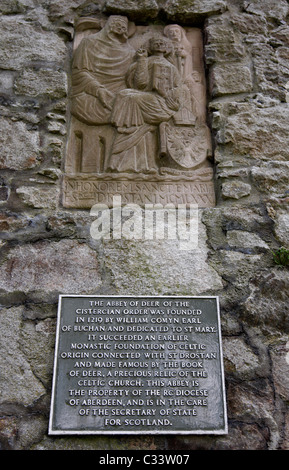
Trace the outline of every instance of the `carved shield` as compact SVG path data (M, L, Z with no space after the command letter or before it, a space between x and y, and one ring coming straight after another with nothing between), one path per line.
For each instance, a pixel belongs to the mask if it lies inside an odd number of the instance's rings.
M167 151L170 157L180 166L187 169L192 169L203 163L207 158L210 153L211 147L211 143L208 129L206 125L195 127L166 125L166 137Z

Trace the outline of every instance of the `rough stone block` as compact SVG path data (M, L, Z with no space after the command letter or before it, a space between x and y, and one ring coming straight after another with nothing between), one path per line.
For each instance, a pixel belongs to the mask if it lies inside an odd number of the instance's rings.
M7 232L12 231L16 231L25 227L28 223L25 219L25 217L18 216L14 214L7 213L4 211L0 213L0 232L6 232L4 236L7 236Z
M45 31L35 27L31 24L25 21L22 17L12 16L2 16L0 19L0 27L1 31L0 42L0 68L8 70L19 70L34 62L42 61L49 62L59 63L63 64L67 54L64 42L54 33L50 31Z
M227 232L227 241L230 247L241 249L239 250L263 249L267 250L269 248L268 244L261 239L257 234L239 230L232 230Z
M248 47L249 50L252 57L252 63L254 71L255 80L258 87L259 91L269 96L278 98L280 101L284 101L284 92L281 87L284 86L284 79L288 80L288 71L284 78L284 67L282 73L282 58L278 58L278 53L274 47L270 44L260 43L256 37L253 37L252 42Z
M192 1L184 0L167 0L163 8L166 13L170 19L197 20L202 19L211 15L219 14L225 11L227 7L227 2L222 0L190 0Z
M7 94L11 93L13 88L14 79L15 73L8 71L0 71L0 93Z
M236 199L236 200L246 196L250 195L251 191L251 185L247 183L245 183L241 181L229 181L231 182L226 182L222 184L222 196L225 198L232 199Z
M10 194L10 188L7 186L6 186L4 182L1 184L0 185L0 204L6 203L9 198Z
M244 384L231 384L228 388L228 406L230 415L250 422L255 421L261 421L265 417L272 420L272 416L274 412L274 393L271 387L265 379L262 383L262 390L257 400L256 397L254 388Z
M289 116L289 105L271 105L267 103L260 102L258 107L258 103L238 103L222 104L220 111L219 141L223 144L230 144L234 154L244 155L258 160L269 161L288 161L289 157L289 150L288 146L289 132L288 124Z
M157 16L159 9L157 2L154 0L140 0L142 1L134 0L107 0L104 7L104 11L109 14L123 14L130 17L130 19L134 20L142 18L145 16L147 18L153 18Z
M8 309L2 309L0 315L1 320L0 325L1 332L0 337L0 365L2 373L0 403L18 403L25 406L31 405L35 401L45 394L46 390L40 380L34 374L28 359L23 351L21 346L22 342L22 306Z
M238 30L235 26L231 24L231 16L225 15L216 16L210 17L207 21L205 29L206 36L208 44L216 45L221 44L227 44L231 46L233 44L241 44L242 40L242 36Z
M288 189L289 177L289 162L273 162L267 162L260 167L253 167L251 170L251 175L255 184L258 188L260 192L265 192L269 193L273 195L277 195L281 196L285 194Z
M277 215L275 222L275 230L274 228L276 238L280 241L281 244L289 248L289 214L287 213L281 213Z
M234 63L235 64L224 64L215 66L211 72L210 82L210 86L212 90L212 94L215 96L220 96L228 94L235 94L247 92L251 91L253 87L251 72L248 66Z
M245 56L246 51L243 45L239 44L222 42L214 44L205 45L205 60L208 65L212 64L216 62L218 63L229 62L237 62L243 59Z
M50 385L53 366L54 352L56 325L56 319L47 318L49 319L41 320L36 323L28 321L24 322L23 323L21 331L22 345L22 351L27 359L35 376L47 387Z
M256 371L260 366L259 358L249 346L244 342L242 338L223 338L223 353L225 365L225 369L229 372L229 371L238 377L244 379L252 379L255 375Z
M273 368L273 375L275 388L278 394L285 402L289 402L289 336L282 338L278 343L273 345L270 349L270 354L272 362Z
M274 267L272 261L272 267L270 272L265 272L252 276L249 285L250 291L249 295L242 308L244 312L243 317L247 323L255 325L262 325L266 332L281 329L281 332L288 333L289 329L288 309L289 275L288 270L282 270Z
M16 14L23 13L29 8L33 8L34 6L33 0L1 0L0 9L1 13L4 14Z
M265 2L262 0L243 0L243 7L246 12L251 13L257 15L263 15L267 17L276 19L280 21L285 19L288 13L289 9L288 2L285 0L280 0L277 2L274 0L266 0Z
M233 286L233 291L240 289L243 295L248 287L249 280L255 273L259 269L264 265L263 256L265 255L255 254L246 254L235 251L229 251L221 249L218 252L211 261L212 266L222 277L224 281L228 282L230 286ZM230 292L230 299L231 301L236 294L236 292Z
M64 16L66 25L62 25L62 27L68 26L68 24L73 24L73 19L76 12L79 14L78 8L80 10L80 14L86 16L95 12L99 12L105 0L99 0L96 2L85 2L82 0L49 0L49 8L47 12L48 17L52 22L57 21Z
M289 450L289 412L286 412L285 416L284 431L284 435L282 444L280 447L281 450Z
M41 157L40 154L40 139L38 131L32 130L28 130L24 122L18 121L15 122L0 116L0 144L1 148L0 157L0 168L2 169L21 170L35 167L39 162Z
M75 449L118 448L157 449L161 447L231 449L288 449L289 435L288 393L289 353L288 269L281 269L274 263L271 251L277 244L289 247L288 231L289 91L289 28L287 24L289 5L287 0L128 0L0 0L0 169L5 170L5 178L0 179L0 205L9 208L0 215L0 229L3 240L0 244L0 294L7 307L0 310L0 366L2 377L0 401L2 414L0 421L0 445L17 449ZM127 15L144 25L149 17L158 28L163 21L191 26L204 25L205 52L214 100L209 105L214 112L216 180L220 193L219 207L203 210L199 222L199 247L191 251L179 250L179 240L91 240L89 230L92 221L88 211L62 210L58 203L60 166L63 162L66 130L67 89L66 76L71 45L74 20L89 16L96 17L99 13ZM115 439L50 439L46 434L58 293L84 294L111 293L171 295L220 295L224 354L230 427L228 436L208 437L158 437ZM93 246L102 254L100 267L98 256Z
M16 189L16 193L21 200L27 205L34 208L50 209L54 209L58 206L59 196L60 192L58 187L51 186L47 188L42 186L36 187L29 187L23 186Z
M65 96L67 92L67 78L65 72L49 69L41 69L36 71L32 69L25 69L15 81L14 88L15 93L19 95L25 95L37 97L40 96L47 96L54 99L58 99Z
M42 435L46 433L47 425L45 417L35 413L34 415L26 417L20 421L17 430L17 441L15 446L15 450L28 449L32 448L35 444L35 442L40 442L38 441L42 439Z
M112 241L105 241L104 248L106 266L111 272L117 290L125 294L153 294L160 295L170 293L174 295L188 294L193 295L200 295L209 291L215 293L223 287L222 279L210 265L207 259L208 255L208 248L206 244L207 235L204 224L199 219L198 230L198 248L190 251L180 250L178 240L159 240L155 241L143 240L132 241L128 240ZM186 270L182 269L185 262Z
M34 244L29 244L16 247L9 252L6 260L0 268L1 275L0 288L3 293L21 292L46 302L57 299L59 293L86 294L95 293L101 284L97 258L95 252L86 245L72 240L62 240L58 242L41 241Z

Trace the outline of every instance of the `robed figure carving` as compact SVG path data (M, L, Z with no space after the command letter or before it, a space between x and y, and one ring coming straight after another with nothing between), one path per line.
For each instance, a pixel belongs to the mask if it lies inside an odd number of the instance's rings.
M118 16L111 16L104 27L100 32L87 37L82 40L74 55L72 74L72 104L71 113L81 121L90 125L98 125L109 124L115 95L119 91L126 88L126 83L125 76L134 54L134 49L127 44L127 29L128 23L127 18Z
M157 132L156 127L170 119L180 107L180 92L181 80L177 68L164 57L167 51L167 42L162 38L152 38L149 43L149 50L139 49L136 54L136 60L130 67L127 74L127 83L129 88L118 93L113 109L111 120L112 124L116 126L117 131L108 168L112 170L121 171L153 172L157 171L156 161L152 157L153 141L155 137L152 133Z

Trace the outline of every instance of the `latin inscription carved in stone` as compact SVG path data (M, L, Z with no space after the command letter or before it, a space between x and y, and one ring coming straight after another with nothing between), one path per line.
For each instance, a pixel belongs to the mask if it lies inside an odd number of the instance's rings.
M218 301L217 297L188 297L72 296L60 296L52 399L49 434L225 434L227 430L225 396Z
M215 204L210 157L212 153L210 132L206 122L206 89L203 65L201 29L184 27L175 24L164 26L156 25L140 26L128 21L126 17L113 15L105 23L96 18L84 18L77 24L72 67L71 106L71 120L64 176L64 207L89 208L98 203L111 204L111 194L120 194L129 203L197 204L201 207L211 207ZM190 191L176 190L176 183L183 183L190 187ZM129 181L136 183L135 190L127 192L126 188Z

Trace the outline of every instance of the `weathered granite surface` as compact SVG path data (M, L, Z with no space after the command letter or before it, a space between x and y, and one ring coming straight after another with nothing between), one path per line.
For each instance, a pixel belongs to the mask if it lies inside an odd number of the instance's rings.
M289 248L288 190L289 84L289 35L288 2L271 0L139 1L85 0L2 0L0 6L0 165L1 169L0 184L0 339L1 384L0 407L0 444L2 449L29 450L158 449L289 450L288 378L289 374L288 268L278 268L271 253L282 246ZM190 252L181 251L175 241L93 240L90 235L91 217L88 211L70 210L61 206L61 183L69 116L67 111L74 24L80 17L121 13L140 23L165 21L200 27L204 30L206 71L208 86L208 123L212 129L215 171L216 207L199 211L199 246ZM75 437L55 439L47 435L55 336L55 328L58 294L67 292L96 294L219 295L220 300L229 424L228 436L86 438Z

